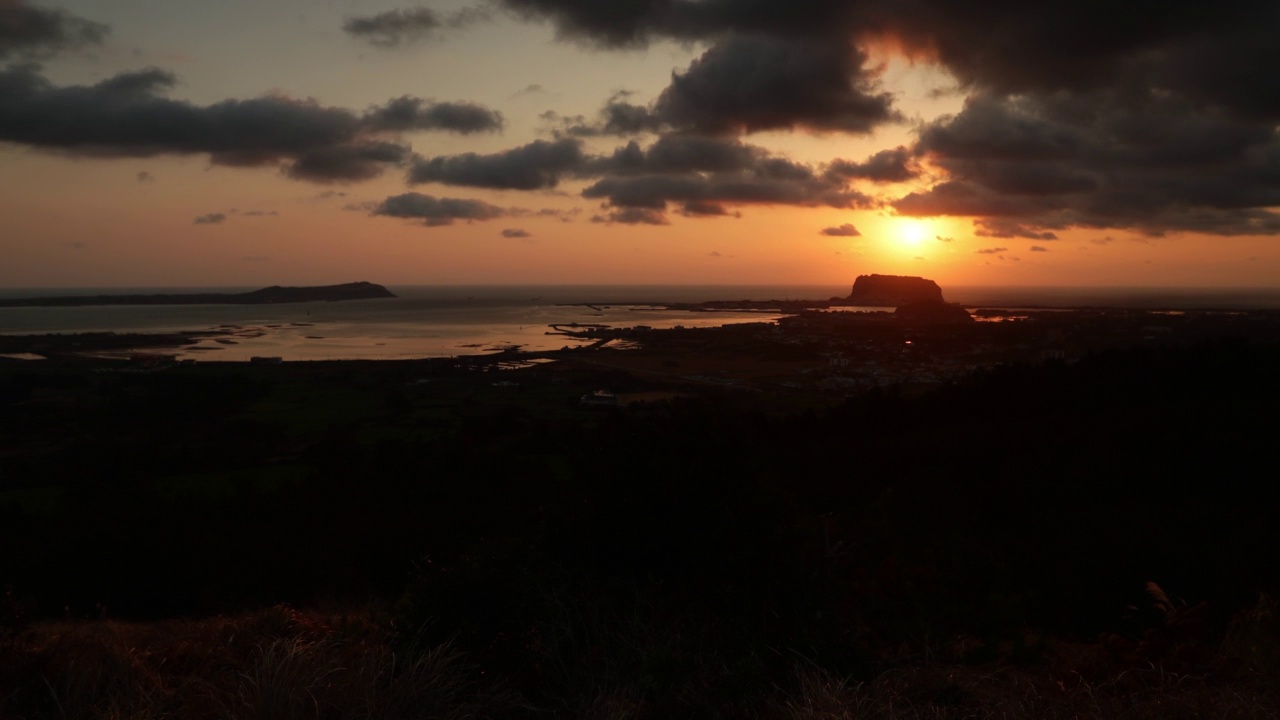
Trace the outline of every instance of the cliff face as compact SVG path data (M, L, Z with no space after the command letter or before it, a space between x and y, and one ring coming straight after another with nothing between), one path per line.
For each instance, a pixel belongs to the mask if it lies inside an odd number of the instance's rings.
M274 286L246 293L226 294L211 293L193 294L118 295L76 296L12 299L0 300L0 307L45 306L142 305L229 304L263 304L353 300L397 297L383 286L368 282L356 282L329 286L289 287Z
M881 306L898 306L913 302L928 301L944 302L941 289L934 281L918 277L871 274L857 277L850 295L844 302L854 305Z

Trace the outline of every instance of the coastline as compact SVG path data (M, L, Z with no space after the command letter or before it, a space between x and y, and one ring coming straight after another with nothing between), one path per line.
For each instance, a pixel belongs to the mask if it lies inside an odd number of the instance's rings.
M240 362L255 356L281 357L286 360L388 360L485 355L516 349L528 353L568 349L596 341L590 338L546 334L556 325L603 325L612 328L713 327L746 322L768 322L814 310L846 313L893 311L892 306L842 307L832 300L849 291L823 286L392 286L397 298L275 305L0 307L0 345L9 354L42 352L31 345L51 345L56 353L79 341L92 342L100 353L175 352L182 359ZM944 288L944 298L985 320L1041 312L1161 311L1176 312L1254 311L1280 308L1280 289L1002 288L961 286ZM174 335L194 342L174 341Z

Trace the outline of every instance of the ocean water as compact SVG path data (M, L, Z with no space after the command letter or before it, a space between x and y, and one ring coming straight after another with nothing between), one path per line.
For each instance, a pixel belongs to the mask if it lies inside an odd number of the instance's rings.
M0 334L38 334L42 333L220 331L224 337L205 339L195 345L177 351L180 357L209 361L242 361L254 356L280 356L287 360L428 358L491 353L515 346L531 352L580 345L585 341L552 333L551 324L598 324L619 327L645 325L656 328L715 326L741 322L769 322L780 316L768 313L667 311L650 304L721 299L829 297L849 292L843 288L764 286L525 286L388 286L397 298L331 303L307 303L272 305L173 305L0 308ZM239 292L256 288L85 288L73 290L28 289L0 292L0 297L196 292Z
M360 301L274 305L98 306L63 308L0 308L0 334L103 332L157 332L217 330L221 335L177 351L181 357L209 361L242 361L254 356L280 356L287 360L427 358L489 353L512 347L535 351L580 345L583 341L552 333L551 324L598 324L618 327L644 325L656 328L714 326L742 322L769 322L779 317L769 313L672 311L655 308L652 304L711 300L822 299L849 294L849 285L569 286L389 286L398 298ZM1280 308L1280 289L1062 288L956 287L943 289L947 300L971 307L1063 307L1100 306L1160 309L1235 309ZM189 292L239 292L257 288L84 288L0 290L0 297Z

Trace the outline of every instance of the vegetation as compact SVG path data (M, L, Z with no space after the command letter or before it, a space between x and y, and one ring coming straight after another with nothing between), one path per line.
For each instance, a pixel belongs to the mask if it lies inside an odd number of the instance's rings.
M1217 340L1188 347L1100 351L1077 362L1000 367L916 398L879 390L826 407L707 387L660 402L597 411L575 406L584 391L637 382L600 367L565 362L505 373L432 362L189 366L156 373L105 372L100 364L16 363L0 368L0 585L9 588L0 615L0 718L329 717L870 718L1029 717L1274 717L1280 709L1280 641L1275 616L1280 550L1272 540L1277 494L1268 467L1280 345Z

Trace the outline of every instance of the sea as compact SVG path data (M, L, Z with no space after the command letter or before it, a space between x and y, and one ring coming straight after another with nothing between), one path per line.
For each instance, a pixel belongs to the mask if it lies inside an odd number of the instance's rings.
M398 297L372 300L266 305L166 305L0 308L0 335L101 332L158 333L210 330L217 334L181 348L135 348L129 352L163 352L198 361L244 361L256 356L298 360L370 360L432 358L497 353L505 350L542 351L578 346L588 341L559 333L552 325L648 326L656 329L719 326L736 323L776 321L779 314L738 311L697 312L665 309L663 304L719 300L824 299L848 295L850 285L460 285L452 286L387 286ZM972 308L1033 308L1113 307L1159 310L1225 310L1280 309L1280 288L1243 288L996 287L958 286L944 288L945 299ZM153 288L51 288L0 289L0 298L117 294L247 292L257 287ZM882 311L886 308L845 308L850 311Z

